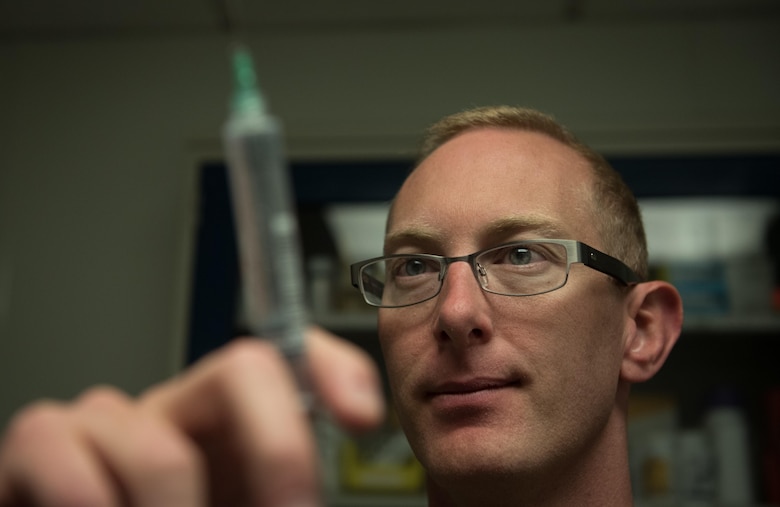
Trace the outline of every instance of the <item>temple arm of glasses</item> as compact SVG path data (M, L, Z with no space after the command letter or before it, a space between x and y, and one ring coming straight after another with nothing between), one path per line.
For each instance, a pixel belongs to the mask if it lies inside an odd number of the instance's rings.
M580 254L580 258L583 263L588 266L599 271L615 278L625 285L633 285L642 281L638 275L629 267L619 260L595 249L583 243L579 243Z

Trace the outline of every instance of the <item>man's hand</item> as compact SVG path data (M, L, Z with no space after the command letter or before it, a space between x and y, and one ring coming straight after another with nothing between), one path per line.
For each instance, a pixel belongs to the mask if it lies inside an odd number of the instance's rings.
M241 339L208 356L190 370L133 399L112 388L95 387L68 405L44 400L25 409L14 418L0 448L0 506L73 507L167 507L244 506L285 507L319 505L320 499L315 442L292 375L287 363L273 346L260 340ZM339 423L350 429L367 429L381 422L384 409L376 367L362 350L319 329L311 329L307 337L307 365L318 400Z

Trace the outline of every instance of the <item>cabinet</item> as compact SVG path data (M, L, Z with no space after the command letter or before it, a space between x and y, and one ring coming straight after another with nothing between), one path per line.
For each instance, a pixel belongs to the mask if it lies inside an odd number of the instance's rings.
M730 317L693 319L685 326L681 337L663 369L651 381L634 387L634 394L663 396L672 398L677 415L676 434L706 428L706 416L712 409L712 398L727 389L736 394L738 406L743 410L747 424L749 461L752 472L752 487L757 501L766 501L767 489L764 459L770 440L771 429L768 425L767 397L771 389L780 387L780 369L777 364L780 353L780 319L776 316L758 317Z

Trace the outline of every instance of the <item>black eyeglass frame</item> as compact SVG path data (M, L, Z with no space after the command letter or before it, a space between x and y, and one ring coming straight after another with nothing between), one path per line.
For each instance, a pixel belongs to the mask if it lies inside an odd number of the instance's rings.
M561 239L534 239L528 240L514 241L484 249L465 256L449 257L433 254L398 254L376 257L355 263L350 266L351 282L354 287L359 290L365 302L371 306L387 308L395 308L415 305L434 298L440 293L449 265L455 262L467 262L471 267L475 277L479 280L476 258L491 250L517 245L545 243L558 244L565 247L567 255L566 277L561 285L538 293L518 295L504 294L491 291L479 284L482 289L488 292L514 297L534 296L559 289L567 283L571 264L580 263L613 278L625 286L630 286L643 282L642 278L632 269L620 260L577 240ZM365 266L380 261L409 256L426 258L438 260L443 266L439 276L440 280L439 289L429 297L417 302L401 305L384 306L373 303L367 298L363 282L362 272Z

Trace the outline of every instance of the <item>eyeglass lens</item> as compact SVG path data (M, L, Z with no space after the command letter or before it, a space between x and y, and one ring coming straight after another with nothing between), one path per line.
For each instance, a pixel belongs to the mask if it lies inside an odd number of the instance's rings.
M557 289L565 284L567 275L567 254L565 245L553 243L517 243L490 249L468 258L472 265L476 279L484 290L499 294L516 296L537 294ZM388 307L411 305L430 299L439 293L449 264L465 258L449 259L437 256L421 254L410 254L385 258L364 266L361 273L362 288L367 301L372 305Z

